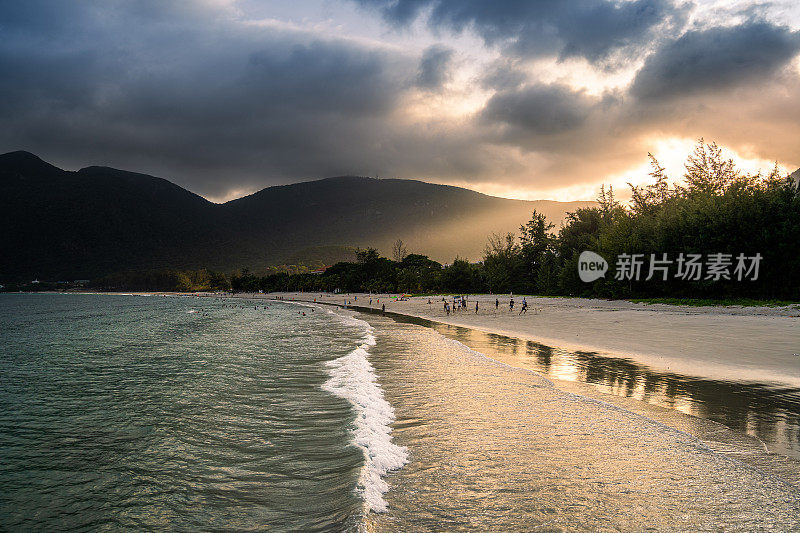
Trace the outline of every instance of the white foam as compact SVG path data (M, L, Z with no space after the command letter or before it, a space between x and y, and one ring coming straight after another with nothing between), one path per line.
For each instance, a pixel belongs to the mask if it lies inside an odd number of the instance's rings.
M407 449L392 442L390 425L395 419L394 410L385 399L373 367L368 359L368 349L377 343L372 327L364 321L348 316L332 313L348 324L361 326L364 330L362 344L346 355L326 364L331 378L323 384L323 389L349 401L357 413L352 434L352 444L361 449L364 456L364 463L359 478L357 489L363 498L367 509L377 512L385 512L388 506L382 495L389 489L387 482L382 478L389 472L400 468L409 461Z

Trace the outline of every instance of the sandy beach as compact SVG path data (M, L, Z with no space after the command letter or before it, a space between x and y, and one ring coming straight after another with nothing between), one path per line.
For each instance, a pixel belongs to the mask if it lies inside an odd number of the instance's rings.
M585 299L525 297L529 306L527 313L519 314L522 297L515 296L515 311L509 309L510 296L467 295L467 308L447 315L442 298L452 303L452 296L411 297L403 300L397 295L286 293L242 296L344 306L367 313L381 313L384 305L386 315L401 321L421 321L446 336L507 365L533 371L559 383L557 387L610 403L687 432L708 443L752 437L751 447L794 458L786 467L793 484L800 484L796 460L800 458L800 425L797 418L800 383L800 349L800 307L694 307ZM746 459L760 461L760 452ZM711 421L712 427L696 421L700 419Z
M313 531L411 531L426 530L471 531L640 531L797 530L800 505L800 462L764 448L772 427L797 451L796 427L787 423L798 411L765 391L733 387L721 380L696 380L654 371L614 356L591 355L403 314L396 308L407 305L427 309L427 299L389 303L383 314L384 296L351 298L368 306L346 310L334 297L285 294L283 303L268 300L276 295L102 294L11 294L0 308L0 323L12 356L4 401L16 394L21 408L2 419L6 494L17 495L10 519L22 530L64 519L51 501L79 501L87 511L68 518L76 527L103 519L121 529L161 529L175 523L193 530L230 521L231 499L243 502L236 509L236 524ZM692 416L627 395L602 394L597 379L626 388L626 383L659 398L707 407L707 417ZM735 426L735 420L757 420L756 438ZM189 504L174 507L175 494L186 494L185 484L192 485ZM560 381L552 370L576 369L575 381ZM124 511L106 517L120 493L127 499ZM518 326L545 313L508 317ZM29 423L49 424L49 431L25 431ZM30 486L41 487L44 497L30 500ZM159 490L141 497L142 482ZM60 410L39 412L44 403ZM110 481L98 483L98 472Z
M467 295L467 308L451 314L445 314L442 297L452 303L452 296L413 297L401 302L396 295L301 293L274 293L261 297L342 305L347 301L351 307L379 309L385 304L386 311L513 337L567 350L593 352L631 359L656 370L706 378L800 386L800 342L800 306L774 307L693 307L573 298L547 298L525 297L529 306L527 313L519 315L523 296L514 296L515 307L513 312L509 310L510 295ZM496 298L500 305L495 309Z
M467 308L449 314L445 311L443 297L452 305L453 295L403 298L399 295L288 293L236 294L238 298L273 299L306 304L329 304L360 312L367 321L386 318L426 326L500 363L534 372L555 382L557 388L610 403L691 434L717 448L719 442L750 440L747 446L758 453L748 453L748 462L767 451L794 459L786 466L791 483L800 486L800 470L796 461L800 459L800 356L800 307L695 307L585 299L524 297L529 306L527 313L519 314L523 296L515 296L515 310L509 310L510 295L467 295Z

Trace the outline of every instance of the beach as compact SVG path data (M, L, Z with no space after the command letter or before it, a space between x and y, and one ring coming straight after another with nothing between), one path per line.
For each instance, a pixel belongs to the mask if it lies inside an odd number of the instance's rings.
M795 529L800 481L797 369L791 349L797 344L798 308L702 308L562 298L527 298L528 312L519 314L522 297L516 295L514 312L508 308L510 296L468 295L466 308L447 314L442 297L453 306L453 296L405 297L398 295L282 293L260 296L344 308L374 325L377 342L369 357L396 416L392 438L409 452L409 464L388 475L387 512L366 517L375 530L447 526L453 530L481 530L501 524L511 529L598 530L636 531L646 526L655 530L706 531L734 528L783 531Z
M369 356L385 394L395 413L392 435L395 442L408 449L409 463L388 475L387 513L369 514L367 521L373 531L718 531L723 530L790 531L800 527L800 488L770 464L753 464L757 456L768 462L774 459L757 446L718 427L703 427L703 421L672 411L674 418L663 420L580 393L568 391L542 374L499 363L430 328L374 315L377 344Z
M472 297L480 309L448 316L424 296L400 301L398 296L288 294L10 294L1 299L0 322L8 350L0 367L9 385L3 393L2 437L5 523L11 530L95 527L144 529L178 525L188 529L269 527L277 531L418 531L422 530L665 531L795 531L800 525L800 463L797 459L796 391L760 383L665 372L619 354L546 345L522 333L525 325L548 314L596 328L613 313L567 300L547 309L532 298L527 316L489 308L494 296ZM797 321L790 310L766 309L763 315L735 310L699 311L695 325L715 320ZM638 321L672 321L674 310L646 309ZM598 303L597 307L633 305L619 302ZM504 334L491 321L507 323Z
M526 297L529 307L527 313L519 315L523 296L513 296L516 305L514 311L509 310L510 295L467 295L467 308L448 315L443 311L442 296L412 297L402 302L390 295L349 294L341 295L305 293L285 293L272 296L342 305L345 300L354 308L367 307L378 309L385 303L387 312L399 313L531 341L568 350L607 353L644 363L655 369L704 377L780 383L800 387L800 357L794 358L800 351L800 306L776 307L696 307L576 298L544 298ZM495 300L500 300L496 311ZM452 295L446 299L452 304Z
M800 307L695 307L572 298L542 298L515 296L515 311L509 311L510 295L467 295L467 308L446 314L442 297L452 305L453 296L426 296L402 298L398 295L283 293L259 296L346 306L366 312L384 312L397 318L412 317L486 355L510 365L540 372L560 383L560 387L602 397L631 409L650 409L650 405L710 420L762 441L768 450L800 460L800 356ZM527 313L519 314L523 297L529 304ZM658 409L649 416L672 416Z

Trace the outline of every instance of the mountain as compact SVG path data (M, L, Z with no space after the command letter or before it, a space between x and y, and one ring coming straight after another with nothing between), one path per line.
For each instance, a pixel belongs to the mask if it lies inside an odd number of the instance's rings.
M3 229L3 237L0 241L0 275L3 279L24 277L59 278L86 278L126 268L155 268L167 266L188 266L196 264L203 257L193 247L198 235L211 235L216 227L212 221L218 206L161 178L93 166L73 173L61 170L28 153L16 152L0 156L0 225Z
M565 213L592 202L519 201L492 197L466 189L411 180L379 179L347 176L267 188L249 196L217 205L162 178L104 167L88 167L75 172L62 170L25 151L0 155L0 227L4 228L0 245L0 281L34 279L84 279L128 269L207 267L225 271L246 267L257 269L298 259L332 260L343 247L374 246L388 256L394 241L402 238L410 251L448 262L457 255L477 261L490 234L518 230L535 208L558 226Z

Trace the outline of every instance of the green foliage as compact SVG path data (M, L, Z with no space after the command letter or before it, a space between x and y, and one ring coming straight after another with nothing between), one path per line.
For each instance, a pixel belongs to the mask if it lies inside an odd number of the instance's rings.
M211 291L226 291L230 289L230 283L224 274L206 269L196 270L182 270L163 269L159 270L128 271L112 274L91 282L91 288L103 290L159 291L180 292Z
M490 292L503 293L513 291L520 292L524 274L524 265L521 253L521 247L517 244L513 232L502 236L496 235L490 236L485 250L483 263L485 275Z
M746 298L710 299L684 298L641 298L630 300L635 303L676 305L692 306L695 307L718 306L760 307L785 307L789 306L800 307L797 302L782 300L765 300Z
M441 285L447 288L449 292L464 293L468 293L483 292L485 284L483 283L480 265L473 265L462 259L456 258L453 263L442 270L441 277Z
M553 267L551 259L553 255L554 238L549 232L555 226L546 220L545 216L534 210L530 220L520 227L520 252L524 278L527 282L520 292L535 292L538 286L543 284L542 275L542 268L545 263Z
M596 207L585 207L568 214L557 235L543 214L533 211L529 220L520 227L520 234L491 235L485 248L482 263L471 264L458 258L445 267L423 255L407 253L401 240L396 243L394 261L381 256L375 248L355 250L355 262L340 261L317 274L300 265L290 265L258 277L245 268L230 277L230 287L236 291L340 291L348 292L471 293L482 292L627 298L676 299L692 298L717 302L743 302L752 300L800 300L800 196L795 183L774 169L766 176L741 174L714 143L706 145L701 140L687 160L683 186L673 185L653 155L650 155L652 184L631 187L631 205L623 206L616 199L612 188L601 187ZM618 281L610 274L589 284L578 278L578 256L587 249L598 253L612 263L619 254L643 254L645 258L666 254L673 259L682 253L763 255L759 280L682 281L672 278L647 280L646 262L639 281ZM209 270L130 273L107 279L108 285L143 290L206 290L229 286L226 278Z
M776 167L768 176L740 174L731 161L723 158L718 146L700 141L686 162L685 187L669 185L663 169L651 155L653 183L642 187L632 186L632 200L629 208L614 206L602 189L599 208L579 210L569 216L558 237L558 258L561 264L560 290L563 294L588 295L611 297L655 296L710 298L798 298L800 289L800 199L795 183L780 175ZM763 254L758 281L722 280L718 281L644 280L637 282L602 279L590 284L581 283L577 276L577 255L583 250L592 250L612 260L622 253L656 254L659 258L664 252L674 259L681 253Z

